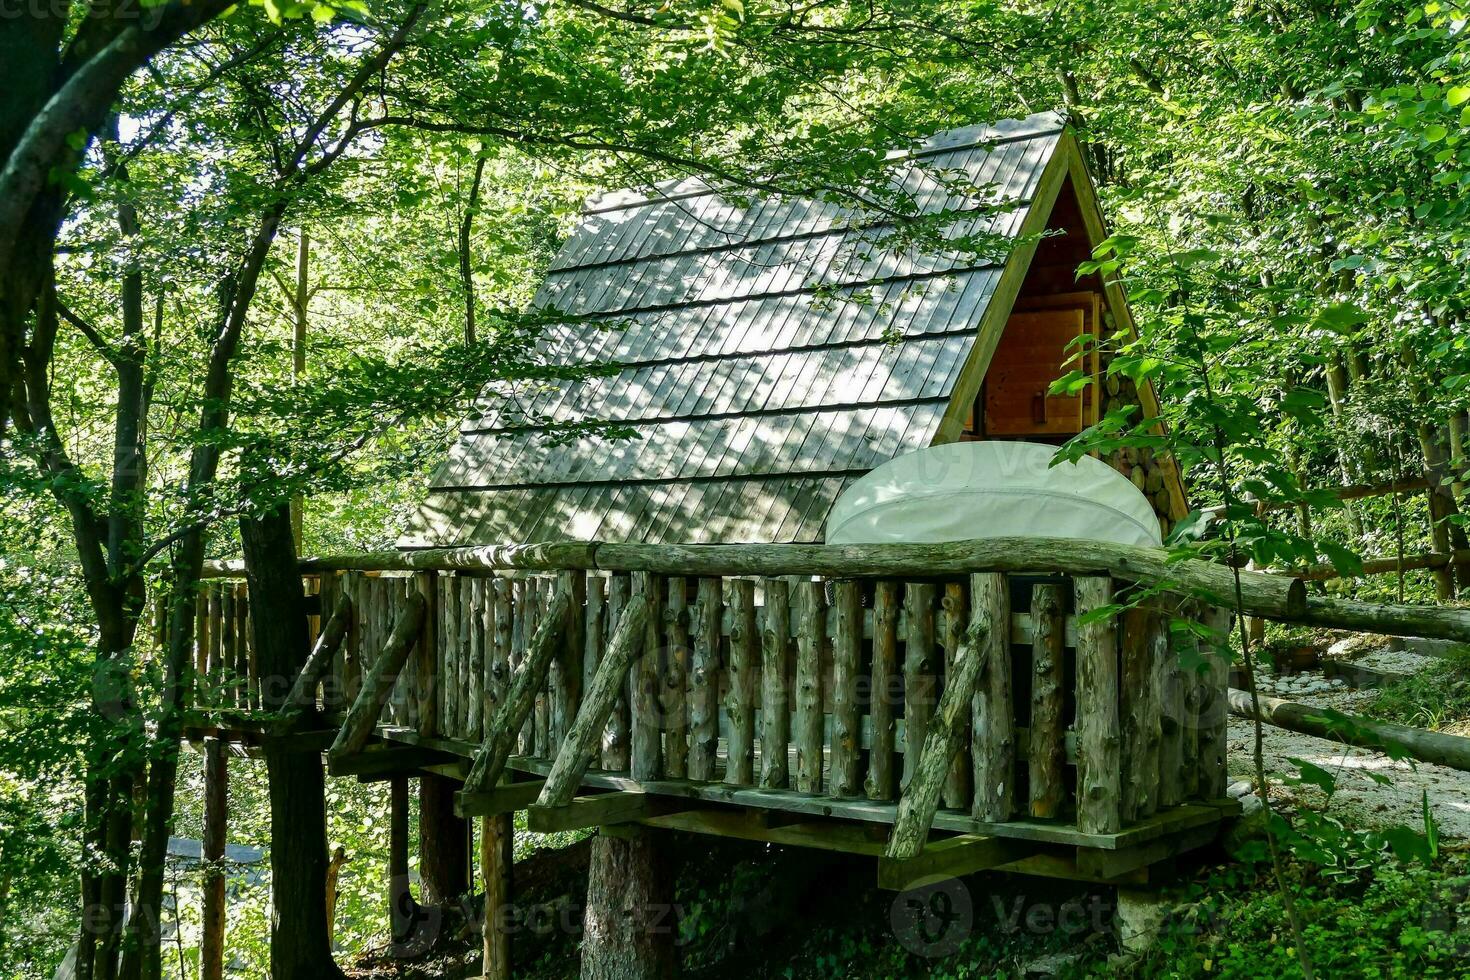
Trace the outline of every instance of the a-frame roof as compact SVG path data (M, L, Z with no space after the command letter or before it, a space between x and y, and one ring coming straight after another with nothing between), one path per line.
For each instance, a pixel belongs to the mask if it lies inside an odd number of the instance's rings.
M535 303L575 317L546 337L554 359L620 362L618 374L519 393L515 416L500 414L500 395L487 399L480 416L467 422L402 545L425 547L556 540L703 541L819 541L831 502L860 474L897 455L954 437L963 398L972 400L1036 244L1031 240L997 263L962 252L894 252L873 241L878 230L835 203L801 199L734 199L693 178L642 195L623 191L594 201L555 260ZM898 177L924 213L957 212L945 235L1031 236L1042 230L1065 177L1086 179L1073 139L1055 113L945 132L923 143ZM565 442L547 440L547 426L583 417L624 422L638 437L620 441L588 436Z

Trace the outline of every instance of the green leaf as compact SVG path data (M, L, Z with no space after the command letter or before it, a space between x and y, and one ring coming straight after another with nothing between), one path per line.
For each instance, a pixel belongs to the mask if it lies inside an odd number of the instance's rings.
M1289 757L1289 761L1299 769L1299 781L1304 784L1317 786L1330 796L1335 792L1336 780L1334 776L1324 769L1308 761L1293 757Z
M1369 320L1369 315L1354 304L1346 302L1341 302L1328 305L1312 322L1312 327L1331 330L1339 334L1350 335L1355 332L1355 328ZM1344 263L1343 268L1356 268L1362 265L1361 261L1351 265L1348 260L1338 260ZM1350 259L1362 259L1359 255Z
M1448 104L1452 107L1456 107L1470 100L1470 86L1461 85L1459 86L1453 86L1447 90L1445 97Z
M312 7L311 13L313 21L319 24L330 24L336 17L336 9L326 4L317 4Z
M1427 142L1432 144L1444 139L1448 132L1447 126L1439 124L1433 124L1426 128L1424 133L1424 137Z
M1338 572L1347 576L1355 576L1362 572L1363 566L1361 558L1350 550L1330 541L1319 541L1318 546Z

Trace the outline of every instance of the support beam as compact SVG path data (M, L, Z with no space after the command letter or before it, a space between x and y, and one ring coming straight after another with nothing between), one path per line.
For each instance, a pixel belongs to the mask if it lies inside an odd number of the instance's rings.
M461 816L468 817L478 816L487 818L526 809L537 800L545 784L544 780L539 779L501 785L484 792L469 794L462 791L456 796L456 810Z
M606 793L575 798L562 805L550 806L535 804L527 809L527 828L538 833L554 833L631 822L685 808L690 805L674 799L632 791Z
M276 734L284 735L295 731L315 705L317 688L327 673L351 626L354 608L350 596L344 591L340 595L329 619L321 632L300 673L295 680L286 700Z
M972 618L954 665L956 671L944 688L937 711L929 723L920 757L900 800L886 853L890 858L905 859L917 856L923 849L939 803L940 795L951 761L958 750L962 733L967 730L974 695L984 660L985 641L992 626L979 606L972 610Z
M451 761L453 757L435 750L414 746L392 746L384 744L367 746L362 751L343 756L328 756L328 773L334 776L381 777L396 775L412 776L429 766L441 765Z
M402 608L383 650L365 679L361 691L349 711L341 729L329 752L329 758L338 758L360 752L371 736L383 707L387 703L400 672L419 638L425 614L425 601L421 595L410 593L403 601Z
M567 738L560 748L538 802L543 807L560 806L570 801L584 774L634 658L642 652L648 613L647 599L634 594L624 608L611 643L587 691ZM472 792L467 782L466 793Z
M884 890L903 891L923 879L952 878L992 869L1028 856L1036 848L1016 841L980 835L960 835L931 843L918 855L905 859L896 859L885 856L878 859L877 887Z
M485 792L497 783L525 722L534 707L536 697L546 677L550 663L566 630L570 600L566 592L558 589L513 680L509 694L497 711L465 783L461 797Z

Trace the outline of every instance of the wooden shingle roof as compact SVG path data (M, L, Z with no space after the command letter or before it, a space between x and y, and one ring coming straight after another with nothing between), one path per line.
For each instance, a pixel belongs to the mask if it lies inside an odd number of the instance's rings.
M402 546L429 547L574 539L649 541L820 541L826 513L842 488L880 462L933 443L985 311L996 295L1004 267L967 252L884 250L879 229L831 202L774 198L736 200L690 178L647 195L621 191L594 201L554 261L535 302L575 318L545 335L552 359L619 362L618 374L519 392L516 414L502 414L503 395L488 396L432 480L429 494ZM980 233L1016 237L1064 130L1055 113L947 132L922 143L898 179L924 213L957 212L944 231L951 238ZM545 425L585 418L616 420L635 430L638 438L620 441L588 436L561 443L547 440ZM963 194L955 181L961 173L973 189Z

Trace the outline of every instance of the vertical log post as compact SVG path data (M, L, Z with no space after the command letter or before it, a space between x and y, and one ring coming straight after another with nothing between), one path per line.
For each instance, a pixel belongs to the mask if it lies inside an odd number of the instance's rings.
M1037 818L1050 819L1058 817L1065 799L1065 734L1063 682L1064 676L1065 617L1061 586L1053 583L1040 583L1033 587L1031 602L1032 638L1032 700L1028 756L1030 815Z
M1199 762L1200 776L1199 792L1203 799L1212 800L1224 797L1228 780L1226 761L1228 716L1228 678L1231 654L1230 637L1231 611L1223 607L1209 606L1204 611L1204 623L1211 629L1211 641L1208 648L1206 681L1200 712Z
M934 606L935 586L924 583L909 583L905 590L906 643L904 665L904 699L906 742L903 774L901 786L906 788L912 777L923 749L924 736L936 703L935 638Z
M765 618L761 647L762 656L761 685L762 722L761 745L761 787L771 789L784 789L789 778L790 711L789 682L791 671L790 604L788 584L783 579L769 578L763 582Z
M660 777L662 764L662 723L659 704L660 687L659 668L663 642L664 579L648 573L633 573L633 592L644 596L648 611L643 649L633 668L632 707L632 741L631 774L635 780L652 780Z
M484 910L482 924L483 956L482 974L486 980L512 980L510 917L512 903L512 889L514 829L512 812L481 818L480 851L479 855L484 897Z
M460 664L464 656L460 628L460 589L462 575L447 572L439 577L440 649L435 673L440 694L440 725L437 733L450 738L462 737L459 727L460 697L462 689L460 683Z
M217 738L207 738L204 747L204 808L202 846L204 869L200 980L222 980L223 976L226 923L226 878L223 864L227 837L228 805L228 765L225 744Z
M417 729L420 735L433 736L438 734L437 702L435 695L435 685L439 680L435 675L434 655L440 612L435 601L435 589L436 572L425 572L414 575L413 588L426 604L422 627L423 633L414 655L415 680L412 700L415 706Z
M723 604L721 583L718 578L700 578L698 585L696 603L693 611L691 668L689 677L690 749L687 774L692 780L709 781L715 779L715 766L718 743L718 683L720 664L720 644L722 609Z
M1076 612L1078 617L1077 720L1078 733L1077 796L1078 828L1086 833L1111 834L1121 830L1121 782L1118 657L1114 615L1099 616L1098 611L1112 603L1113 587L1110 578L1098 576L1078 576L1075 581Z
M902 692L901 675L899 671L897 634L899 607L899 587L897 582L885 580L876 583L874 592L871 685L869 700L872 736L865 790L868 798L882 801L891 800L896 792L895 765L896 725L896 707Z
M729 582L728 602L731 613L728 676L728 694L725 704L729 725L725 782L736 785L752 785L754 781L754 717L756 698L755 681L759 652L759 635L757 631L754 591L754 582L748 579L734 579Z
M598 575L588 578L586 585L584 633L583 682L584 700L591 687L603 655L606 627L606 580ZM601 728L592 752L592 767L601 768Z
M1150 642L1154 649L1153 660L1159 675L1160 719L1159 780L1157 798L1159 807L1176 806L1183 800L1184 734L1185 723L1184 702L1185 678L1177 650L1168 627L1169 613L1161 611L1151 629Z
M821 654L826 641L826 605L824 588L821 582L803 581L795 584L799 613L797 644L795 729L793 736L796 747L796 790L806 793L821 792L824 729Z
M602 768L613 771L625 771L629 769L630 757L629 678L623 676L619 681L613 707L604 726L601 743ZM605 618L609 645L615 637L617 628L630 595L631 581L627 575L615 574L609 579L607 605Z
M985 662L974 696L973 711L973 814L977 819L994 822L1008 821L1013 814L1015 790L1015 737L1011 679L1009 578L1001 572L971 575L972 620L991 624L984 638Z
M1161 736L1160 713L1159 671L1153 660L1155 648L1151 638L1157 614L1148 608L1134 607L1125 611L1122 617L1122 667L1121 682L1122 712L1122 747L1121 760L1124 768L1122 782L1121 818L1126 824L1155 813L1158 807L1159 749Z
M462 593L463 608L462 629L466 636L468 682L465 697L465 738L474 741L482 741L482 716L485 699L485 666L484 645L485 633L482 622L486 580L480 577L466 579Z
M569 730L579 705L583 690L584 629L585 625L583 608L587 593L587 577L585 571L567 570L558 574L558 586L568 597L567 621L563 641L551 664L549 681L551 697L550 740L550 756L554 756L560 744Z
M833 732L831 746L831 782L829 794L839 797L856 797L862 793L861 768L861 704L859 698L863 629L864 623L861 586L856 580L838 580L834 586L836 625L833 647Z
M667 648L664 660L660 693L664 723L664 772L669 779L683 779L688 775L689 735L687 692L691 656L687 580L681 576L668 579L668 599L664 625Z

